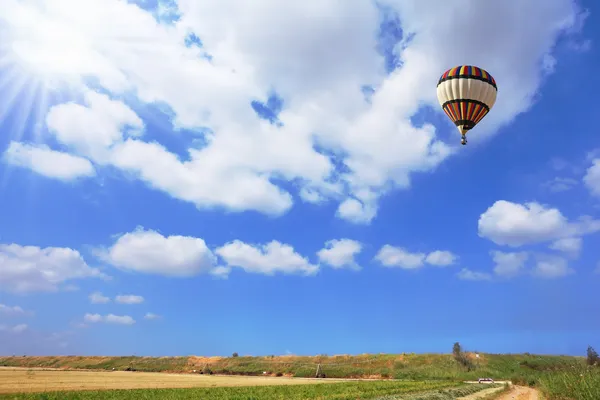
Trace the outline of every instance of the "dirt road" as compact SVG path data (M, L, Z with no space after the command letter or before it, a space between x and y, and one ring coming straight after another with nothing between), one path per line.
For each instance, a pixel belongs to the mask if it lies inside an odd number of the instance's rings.
M537 390L529 387L519 386L513 386L510 391L500 396L497 400L539 400L540 396Z
M495 398L495 400L540 400L539 394L537 390L527 387L522 386L518 386L512 385L510 391L501 394L499 397ZM476 400L483 399L490 395L491 395L503 389L501 388L489 388L491 389L486 389L468 396L462 397L457 400Z

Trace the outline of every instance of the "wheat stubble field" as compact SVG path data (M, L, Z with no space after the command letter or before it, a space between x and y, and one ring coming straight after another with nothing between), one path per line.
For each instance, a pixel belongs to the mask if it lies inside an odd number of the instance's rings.
M130 389L163 388L199 388L222 387L315 384L330 383L344 381L333 379L323 380L280 377L222 376L160 373L119 371L78 371L0 367L0 393L31 392L86 390Z

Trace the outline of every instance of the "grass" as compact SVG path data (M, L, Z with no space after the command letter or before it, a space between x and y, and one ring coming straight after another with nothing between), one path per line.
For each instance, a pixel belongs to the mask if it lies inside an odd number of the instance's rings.
M464 385L464 386L453 388L440 389L433 391L386 396L377 398L372 400L454 400L460 397L467 396L486 389L497 388L499 385Z
M293 377L313 377L318 363L327 378L388 378L450 382L465 380L474 380L480 377L491 377L497 380L511 380L516 384L539 387L549 400L598 400L596 393L600 393L600 368L587 369L584 357L531 355L527 354L480 354L479 358L469 354L476 368L468 370L455 361L451 354L404 354L394 354L319 356L214 357L165 357L161 358L143 357L0 357L0 366L37 367L51 367L98 370L128 370L186 373L205 371L216 374L257 376L262 375Z
M543 376L540 380L539 385L541 390L548 400L598 400L600 397L600 370L597 366L592 368L581 368L567 372L560 372Z
M466 386L452 382L430 381L379 381L367 382L354 382L334 383L319 385L231 387L181 389L110 390L100 391L65 392L55 392L0 395L0 399L5 400L126 400L169 400L173 399L182 400L194 399L213 400L274 400L278 399L295 400L327 399L346 400L389 398L383 396L412 394L427 391L427 395L436 394L433 391L443 394L449 391L444 389L461 389ZM423 399L432 400L438 400L434 397ZM483 389L482 385L471 385Z
M165 357L161 358L143 357L0 357L0 366L69 368L74 369L114 370L125 370L130 369L149 372L183 372L190 373L194 370L229 375L261 375L265 372L269 375L275 376L314 377L317 364L321 364L323 373L329 378L388 378L422 380L471 380L485 375L498 379L511 379L516 383L533 385L545 374L555 372L563 372L582 367L585 361L583 357L555 356L540 356L524 354L482 354L477 358L470 354L476 368L470 372L457 363L450 354L403 354L393 354L324 356L314 356L220 357L207 358L201 357Z

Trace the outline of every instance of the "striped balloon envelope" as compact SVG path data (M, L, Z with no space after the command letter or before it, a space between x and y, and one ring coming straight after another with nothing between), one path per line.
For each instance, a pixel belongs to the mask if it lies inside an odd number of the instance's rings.
M439 103L446 114L458 129L461 135L461 144L466 144L466 133L474 127L485 117L496 102L497 88L495 79L484 69L474 66L463 65L451 68L443 73L439 80L437 87L437 95Z

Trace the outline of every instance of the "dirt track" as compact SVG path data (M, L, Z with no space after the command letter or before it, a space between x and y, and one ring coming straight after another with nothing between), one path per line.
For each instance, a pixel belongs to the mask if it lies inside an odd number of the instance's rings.
M528 387L518 386L513 385L509 391L500 395L494 400L540 400L539 394L536 390ZM482 399L502 389L492 388L490 389L486 389L468 396L463 397L458 400L477 400Z
M512 390L500 396L497 400L538 400L540 397L538 391L532 388L521 386L513 386Z

